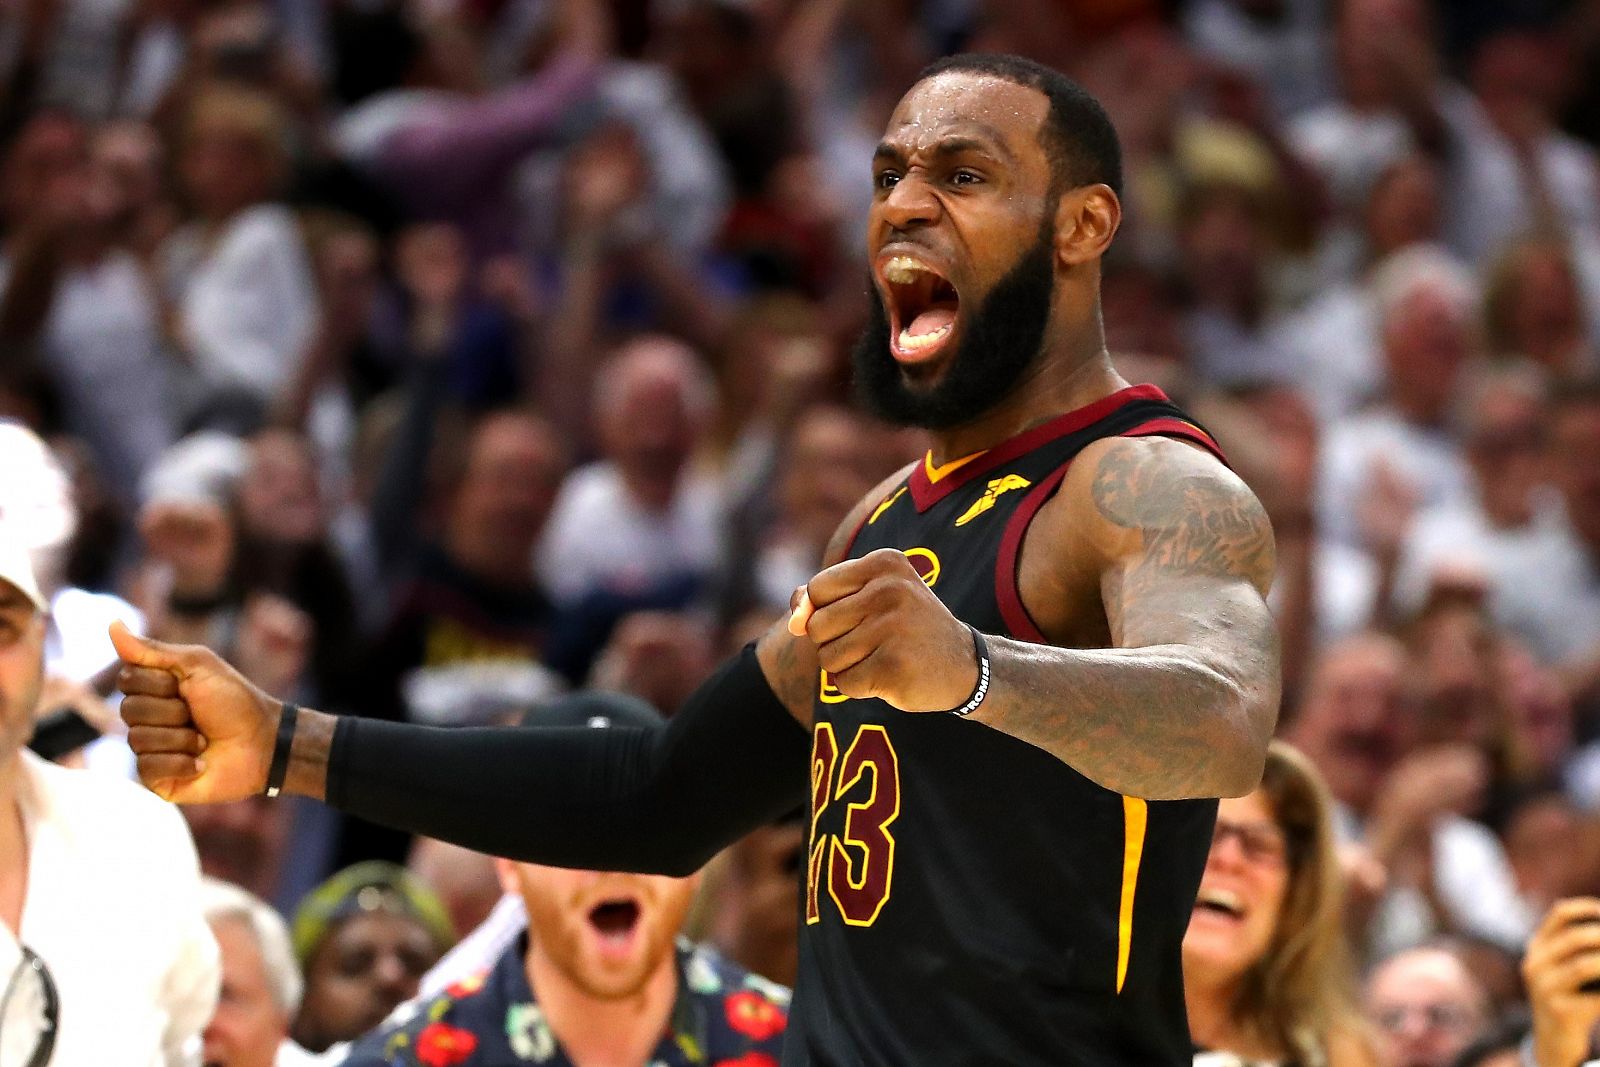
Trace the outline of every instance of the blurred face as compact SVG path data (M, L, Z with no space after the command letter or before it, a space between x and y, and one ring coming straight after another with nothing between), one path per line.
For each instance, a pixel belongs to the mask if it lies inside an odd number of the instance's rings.
M1591 554L1600 555L1600 464L1594 461L1600 454L1600 400L1595 400L1563 410L1554 423L1551 454L1555 464L1556 482L1563 492L1570 520L1579 536L1589 547Z
M691 415L687 384L680 372L665 362L624 368L627 380L621 387L616 406L605 415L605 438L608 455L635 483L659 488L667 498L695 447L699 432Z
M1210 300L1230 308L1239 308L1257 298L1266 238L1259 215L1249 194L1241 190L1221 188L1206 192L1183 230L1184 269L1193 287Z
M1570 754L1574 743L1573 707L1562 681L1525 649L1506 643L1502 651L1499 674L1502 696L1509 711L1512 729L1518 741L1517 748L1531 759L1538 771L1555 774Z
M795 531L816 545L819 552L845 514L874 484L872 458L868 453L869 437L859 420L844 410L820 409L804 417L797 426L785 456L786 469L781 491L785 519Z
M273 898L288 833L287 807L273 804L267 797L255 797L225 804L191 805L180 808L187 821L196 845L203 873L239 885L264 898Z
M471 563L495 572L520 574L529 568L530 554L550 512L563 474L563 458L558 442L542 424L520 415L491 416L475 433L467 466L455 499L451 519L451 537L458 548L470 545Z
M1438 949L1417 949L1402 953L1379 966L1368 983L1365 1012L1377 1031L1381 1067L1449 1067L1467 1046L1480 1034L1487 1022L1484 993L1457 958Z
M282 431L265 431L252 441L249 466L239 486L239 501L245 525L251 531L270 540L301 544L318 541L323 533L322 508L314 463L305 441L294 434Z
M373 911L352 916L337 927L319 946L306 967L305 1003L295 1024L297 1040L310 1050L320 1052L333 1043L352 1039L376 1027L398 1004L415 995L421 978L440 956L440 949L426 928L411 918L389 911Z
M1466 455L1475 475L1482 500L1491 521L1505 525L1520 525L1532 519L1530 493L1545 475L1545 415L1542 403L1513 389L1497 389L1482 396L1471 415L1466 444Z
M74 203L80 200L87 181L87 146L85 132L79 123L65 116L47 115L31 121L19 134L0 173L0 207L9 226L25 225L34 213L44 211L49 204Z
M5 581L0 581L0 762L6 762L31 737L35 712L43 679L43 645L46 619L21 592Z
M1510 306L1511 341L1514 353L1537 360L1553 372L1562 373L1572 369L1564 365L1576 338L1580 344L1585 329L1581 299L1576 279L1564 252L1560 248L1540 247L1528 252L1520 265Z
M1418 740L1422 744L1455 743L1487 747L1499 726L1493 681L1490 672L1494 657L1494 638L1479 613L1465 608L1436 614L1426 623L1416 648L1415 663L1421 689L1422 709Z
M1389 317L1382 330L1391 392L1400 409L1414 418L1430 421L1441 419L1453 395L1459 371L1471 353L1469 327L1465 316L1446 296L1427 287L1417 287Z
M940 429L965 423L1008 397L1040 359L1056 287L1054 223L1058 199L1053 195L1051 167L1038 137L1049 111L1046 96L1035 90L985 75L950 72L921 81L899 102L875 154L867 241L874 295L868 325L852 352L861 397L875 413L896 424Z
M579 871L502 861L502 880L508 891L520 892L528 911L533 954L586 996L601 1000L619 1000L637 995L649 981L673 966L673 945L698 884L698 876L679 878Z
M202 214L215 218L224 217L269 197L276 172L276 163L269 149L251 134L221 123L201 124L190 133L179 158L179 170L185 189L195 206Z
M1182 944L1186 981L1229 987L1265 956L1272 941L1289 884L1290 873L1288 844L1265 793L1259 790L1245 797L1223 799L1219 805L1216 831L1189 926Z
M1409 245L1434 239L1439 232L1441 207L1438 172L1430 161L1419 155L1393 165L1374 186L1367 207L1367 234L1374 254L1380 257Z
M272 1067L279 1046L288 1035L289 1019L273 999L269 977L255 937L247 922L237 918L226 918L210 923L221 953L221 990L216 1012L203 1034L205 1067Z
M1405 721L1411 702L1406 687L1407 657L1397 642L1376 638L1354 640L1329 652L1312 677L1303 708L1291 728L1291 739L1313 760L1324 775L1334 796L1360 813L1365 811L1396 760L1403 754L1407 742Z
M798 958L798 918L795 906L795 888L804 852L804 828L797 823L763 827L749 834L732 848L733 880L741 899L737 908L738 928L730 934L735 943L722 946L734 954L742 965L775 981L792 986L796 977Z

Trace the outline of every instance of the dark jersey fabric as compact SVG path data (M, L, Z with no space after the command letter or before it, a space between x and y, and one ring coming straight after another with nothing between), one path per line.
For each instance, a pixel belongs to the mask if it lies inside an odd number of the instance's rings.
M873 1067L971 1064L1106 1067L1177 1067L1193 1058L1183 1001L1180 947L1211 841L1215 801L1145 802L1108 791L1039 749L975 722L944 714L904 714L877 700L846 699L824 677L818 679L812 765L813 817L803 898L799 981L784 1062L789 1067ZM1212 440L1154 387L1137 385L1042 425L935 478L924 465L888 494L854 537L852 558L886 547L905 551L938 597L957 617L987 633L1043 642L1015 590L1018 549L1028 524L1082 447L1112 435L1163 435L1188 439L1215 453Z

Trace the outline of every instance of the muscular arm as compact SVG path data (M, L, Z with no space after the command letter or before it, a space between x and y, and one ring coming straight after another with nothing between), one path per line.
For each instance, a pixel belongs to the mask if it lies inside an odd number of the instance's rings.
M992 640L993 682L988 699L971 718L1042 748L1108 789L1149 799L1242 795L1255 788L1276 718L1280 686L1277 636L1263 597L1274 566L1273 538L1265 515L1252 493L1216 460L1186 445L1166 439L1115 439L1090 446L1074 465L1059 494L1040 513L1028 535L1021 580L1024 602L1059 595L1048 576L1052 570L1085 570L1097 577L1113 647L1075 650L1000 639Z

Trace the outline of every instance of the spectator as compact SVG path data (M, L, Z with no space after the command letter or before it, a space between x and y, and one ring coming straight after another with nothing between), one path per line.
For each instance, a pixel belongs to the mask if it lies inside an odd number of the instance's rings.
M562 488L538 552L538 573L564 616L566 652L561 666L587 663L620 615L637 608L680 609L709 594L721 559L721 498L718 484L692 470L690 462L716 407L709 375L693 353L676 342L654 336L629 343L601 374L595 403L604 459L576 471Z
M1468 746L1414 748L1418 693L1412 685L1414 666L1399 641L1367 632L1332 644L1312 669L1301 708L1283 736L1306 754L1325 778L1336 802L1333 820L1342 840L1363 843L1388 879L1386 887L1358 885L1349 916L1363 940L1381 955L1417 944L1433 933L1458 931L1484 937L1511 948L1520 944L1530 925L1501 846L1490 830L1464 816L1480 806L1490 777L1485 756Z
M414 842L407 863L407 869L436 892L447 911L457 937L463 937L483 923L503 895L492 857L434 839L418 837Z
M380 1024L396 1006L416 994L420 978L455 940L449 917L433 892L402 868L372 861L344 869L308 895L296 912L292 925L294 949L305 976L304 998L291 1032L296 1043L319 1054L337 1043L354 1040Z
M1288 746L1276 741L1270 746L1262 786L1247 797L1221 801L1215 838L1184 944L1184 977L1191 1032L1200 1048L1234 1054L1246 1063L1291 1062L1345 1067L1374 1063L1361 1031L1341 920L1340 870L1331 820L1331 798L1308 760Z
M173 438L174 426L168 403L170 362L162 349L158 299L137 253L121 241L130 215L139 210L138 193L112 169L111 148L81 123L63 113L47 112L35 116L20 132L0 166L0 213L6 233L0 256L0 337L33 343L43 368L61 394L65 427L88 443L96 464L120 499L131 504L140 475ZM135 173L133 184L153 178Z
M1467 490L1468 472L1454 440L1450 419L1462 370L1473 353L1472 318L1477 297L1474 282L1464 270L1437 250L1418 247L1395 254L1372 280L1386 374L1386 399L1381 405L1336 425L1324 443L1318 502L1327 535L1357 544L1363 536L1355 505L1368 485L1386 480L1394 484L1390 495L1408 498L1426 508L1458 502Z
M1559 240L1534 238L1515 242L1500 254L1490 271L1485 294L1485 324L1489 352L1502 358L1530 360L1557 380L1584 377L1600 369L1600 354L1596 350L1597 327L1592 329L1571 253Z
M215 87L196 97L186 118L177 168L196 217L168 240L161 250L162 273L173 316L174 340L197 372L193 417L239 430L255 428L271 403L284 391L316 326L317 302L307 251L294 217L275 199L284 183L289 161L285 120L272 98L247 89Z
M773 1063L786 1025L787 990L742 971L708 950L677 939L699 879L569 870L498 860L504 890L521 896L528 923L487 967L461 976L438 996L409 1005L383 1029L357 1043L346 1062L351 1067L397 1067L429 1062L429 1049L447 1047L467 1052L451 1062L493 1064L528 1061L562 1065L603 1061L623 1065L747 1062ZM656 712L636 701L586 693L532 714L527 728L636 726L660 722Z
M1523 1061L1524 1067L1576 1067L1588 1063L1594 1048L1594 1032L1600 1021L1600 997L1584 987L1600 981L1600 899L1582 897L1557 901L1544 916L1529 945L1522 965L1533 1019L1532 1036Z
M222 980L218 1009L204 1032L203 1061L210 1067L269 1067L296 1062L297 1049L285 1049L290 1025L298 1010L304 985L291 946L288 929L282 918L263 900L235 886L207 878L202 885L203 911L220 948Z
M1554 396L1550 424L1551 471L1564 503L1564 521L1557 524L1548 553L1508 568L1497 588L1496 613L1543 660L1562 666L1570 691L1581 699L1592 698L1600 671L1600 548L1600 470L1590 459L1600 445L1600 385L1584 384L1564 388Z
M1380 1067L1453 1067L1458 1056L1486 1032L1491 1022L1485 990L1459 957L1444 948L1426 946L1405 950L1380 962L1366 981L1365 1014L1379 1033Z
M701 934L700 938L739 966L782 985L792 986L798 971L798 918L793 904L794 882L804 863L806 826L799 810L789 817L754 831L728 849L706 869L704 885L691 922Z
M201 914L199 876L193 847L177 813L140 788L112 777L54 767L24 751L43 675L47 607L25 548L0 528L0 712L6 759L13 769L0 778L1 827L0 920L7 941L40 960L62 1004L94 1006L86 1015L69 1009L55 1020L54 1055L57 1063L188 1063L197 1055L201 1033L217 1002L218 951ZM117 908L106 907L104 872L117 871ZM4 1038L8 1052L24 1027L8 1012Z
M421 547L396 595L394 609L375 647L367 681L371 689L366 707L375 713L394 715L403 680L412 672L471 662L501 661L529 664L545 659L552 609L543 586L534 575L532 557L557 497L566 462L565 448L546 423L522 412L505 411L482 417L469 433L457 473L447 479L440 536ZM389 515L393 500L382 504L382 520L398 526L415 521L409 509Z
M1460 499L1422 510L1405 534L1394 581L1394 597L1400 613L1413 612L1441 586L1487 593L1490 605L1525 556L1535 568L1547 566L1553 552L1559 552L1560 498L1544 485L1548 445L1548 393L1543 376L1523 365L1486 370L1472 377L1461 415L1463 452L1472 473L1471 491Z

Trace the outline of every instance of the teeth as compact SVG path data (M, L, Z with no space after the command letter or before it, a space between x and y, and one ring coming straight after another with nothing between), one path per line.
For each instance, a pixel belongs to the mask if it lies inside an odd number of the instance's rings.
M886 280L894 284L908 284L915 281L918 274L934 273L923 264L910 256L893 256L884 266L883 273Z
M913 351L922 349L934 344L941 340L951 329L950 325L945 325L927 334L915 335L911 333L909 327L903 328L899 336L899 344L902 350L908 350Z
M1235 915L1240 915L1243 911L1243 902L1238 895L1226 890L1211 888L1202 888L1197 897L1197 903L1211 905L1221 908Z

